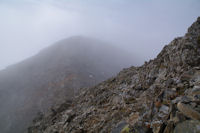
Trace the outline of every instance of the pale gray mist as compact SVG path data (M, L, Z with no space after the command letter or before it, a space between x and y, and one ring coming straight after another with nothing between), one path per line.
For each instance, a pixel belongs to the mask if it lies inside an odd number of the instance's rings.
M6 68L7 66L18 62L37 53L42 49L50 45L59 40L76 35L82 35L96 38L110 42L131 53L138 58L139 62L138 66L146 60L153 58L157 55L164 45L168 44L174 37L181 36L186 32L186 30L196 19L200 14L200 0L135 0L57 0L1 0L0 3L0 69Z

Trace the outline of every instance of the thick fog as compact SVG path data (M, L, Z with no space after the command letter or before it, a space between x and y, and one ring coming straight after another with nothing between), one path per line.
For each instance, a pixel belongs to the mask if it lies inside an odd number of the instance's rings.
M138 58L141 64L146 60L153 58L157 55L164 45L168 44L173 38L184 34L186 30L196 19L200 12L200 0L170 0L166 1L154 0L105 0L31 0L1 0L0 3L0 69L2 69L9 65L20 61L35 54L45 47L61 39L76 35L81 35L93 37L110 42L128 51Z

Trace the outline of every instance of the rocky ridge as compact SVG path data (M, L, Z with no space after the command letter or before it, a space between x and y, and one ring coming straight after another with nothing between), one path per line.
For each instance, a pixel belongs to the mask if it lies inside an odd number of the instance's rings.
M91 88L85 88L81 89L80 94L75 98L73 102L67 102L56 108L48 114L38 116L34 121L33 126L29 127L28 132L33 133L83 133L87 132L92 133L109 133L107 132L116 133L181 133L185 132L190 133L200 133L200 16L188 30L185 36L176 38L168 45L167 44L155 59L150 61L139 67L132 67L121 71L118 75Z
M23 133L30 125L38 112L46 113L52 106L60 104L67 100L71 100L81 87L90 87L107 79L117 74L119 70L130 65L133 60L129 54L109 43L96 39L80 36L75 36L61 40L50 46L40 51L38 54L23 61L8 67L4 70L0 71L0 133Z

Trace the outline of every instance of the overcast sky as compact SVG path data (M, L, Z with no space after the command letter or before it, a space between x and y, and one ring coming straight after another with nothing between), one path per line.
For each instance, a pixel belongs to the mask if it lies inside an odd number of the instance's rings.
M143 62L155 57L159 53L162 48L176 37L184 35L186 33L187 29L196 19L200 14L200 0L122 0L0 0L0 69L2 69L9 65L20 61L35 54L43 48L61 39L76 35L82 35L89 36L105 40L117 45L134 54Z

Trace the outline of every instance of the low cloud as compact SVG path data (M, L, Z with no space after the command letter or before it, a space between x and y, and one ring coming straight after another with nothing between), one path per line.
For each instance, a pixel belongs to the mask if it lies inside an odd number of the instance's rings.
M196 19L200 11L200 2L197 0L185 1L187 0L179 0L175 1L171 0L165 2L156 0L147 1L131 0L123 1L125 0L112 0L106 1L88 0L84 1L78 0L70 0L66 1L62 0L21 0L17 1L11 0L4 0L0 2L0 63L0 69L2 69L9 65L20 61L35 54L42 49L61 39L76 35L82 35L89 36L108 41L131 53L139 58L142 64L146 60L153 58L157 55L164 45L170 42L175 37L183 35L186 31L187 27Z

